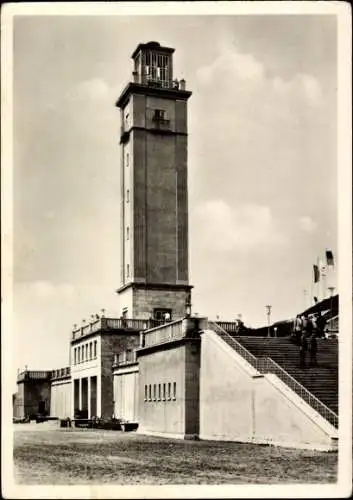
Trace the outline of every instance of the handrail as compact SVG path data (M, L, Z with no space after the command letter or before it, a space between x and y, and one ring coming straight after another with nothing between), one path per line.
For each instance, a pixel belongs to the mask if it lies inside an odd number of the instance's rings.
M227 343L231 342L236 352L237 352L256 369L259 373L263 374L270 373L275 374L279 378L306 402L335 427L338 428L339 418L337 414L329 408L293 377L283 368L276 363L272 358L263 356L258 358L251 353L235 339L231 336L216 323L209 321L208 326L221 337L225 338Z
M149 347L153 345L159 344L163 342L177 339L183 337L183 320L177 320L173 322L169 322L158 327L153 328L144 332L144 347Z
M258 360L258 369L260 373L271 373L276 375L289 387L304 400L322 416L337 428L338 426L338 415L329 408L306 388L279 365L270 357L260 357Z
M222 328L219 324L212 321L208 321L208 326L220 336L226 339L226 342L229 343L230 342L234 348L234 350L240 354L247 361L256 369L256 364L257 358L238 342Z

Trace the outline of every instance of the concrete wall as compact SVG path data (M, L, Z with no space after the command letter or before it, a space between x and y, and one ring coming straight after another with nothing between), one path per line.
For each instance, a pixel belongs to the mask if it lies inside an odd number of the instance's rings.
M71 398L71 394L72 388L71 379L64 379L66 380L52 382L51 389L51 396L50 415L55 417L62 418L71 417L72 413L71 405L72 403Z
M144 354L139 353L139 428L140 432L171 435L176 437L185 438L199 436L199 396L200 342L198 338L192 341L172 343L167 346L157 347L157 351L148 351Z
M114 398L114 413L115 417L132 422L138 422L138 408L139 386L138 381L139 373L137 364L125 367L122 367L115 371L113 376Z
M228 440L277 444L287 446L322 449L335 449L337 433L335 429L307 405L276 377L271 375L261 376L232 349L214 333L208 331L202 334L200 385L200 437L205 439Z
M129 141L123 145L122 180L124 201L122 213L123 220L122 229L125 276L124 284L130 281L157 283L169 283L188 284L188 235L187 166L187 101L147 96L133 95L123 112L124 118L127 112L132 119L131 125L135 127L130 134ZM152 117L156 108L166 111L169 124L161 126L169 131L168 135L150 132L157 127ZM130 279L126 275L126 264L130 262ZM128 188L130 192L130 203L126 203L126 192ZM126 229L128 225L130 229L130 239L126 240ZM127 153L130 159L129 166L126 165Z
M50 401L51 393L50 382L46 380L45 381L38 379L31 379L18 383L17 386L18 390L15 402L16 408L14 412L17 417L22 418L27 417L33 414L37 414L39 410L39 403L44 400L45 404L45 408L49 415L50 412Z
M113 367L114 355L128 349L133 349L139 345L139 334L131 334L127 335L120 333L118 334L106 334L102 336L101 343L101 389L100 387L101 395L101 416L104 418L111 418L114 412L113 376Z
M185 433L185 346L181 346L148 354L139 357L139 368L140 372L139 381L139 431L144 432L167 433L183 437ZM167 393L168 383L176 383L176 397L173 399L163 398L163 386ZM147 390L147 399L145 396L145 386L151 386L151 399ZM157 397L154 399L153 390L156 385ZM162 392L160 399L158 395L159 384Z
M185 316L185 301L187 292L183 290L177 290L135 289L133 296L133 317L144 319L148 319L152 315L155 308L166 308L172 310L172 320L180 319Z

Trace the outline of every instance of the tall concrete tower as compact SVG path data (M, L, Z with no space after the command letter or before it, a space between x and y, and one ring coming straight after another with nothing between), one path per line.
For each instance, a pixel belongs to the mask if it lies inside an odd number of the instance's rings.
M185 308L190 300L190 289L188 274L188 206L187 183L187 101L192 92L185 90L185 81L173 80L173 48L163 47L155 41L144 44L139 44L132 56L134 66L133 79L123 90L116 104L121 110L121 131L120 135L121 155L121 282L118 291L122 315L129 318L161 318L167 312L172 320L185 316Z

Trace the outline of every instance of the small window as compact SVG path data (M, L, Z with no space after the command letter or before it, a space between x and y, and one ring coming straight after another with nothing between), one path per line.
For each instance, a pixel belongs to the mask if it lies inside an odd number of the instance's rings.
M167 115L165 111L166 110L156 109L154 111L153 117L153 121L162 123L166 123L168 121L167 119Z
M129 165L129 153L127 153L126 156L126 167L130 166Z
M168 322L172 320L172 309L162 308L156 308L155 310L154 308L153 319L155 319L161 321L166 319L166 314L168 318Z
M131 276L130 275L130 267L128 263L127 265L127 277Z
M161 384L158 384L158 401L162 400L161 399Z
M176 398L176 382L173 382L173 400L177 399Z
M168 400L171 400L171 383L168 383Z
M163 383L163 391L162 400L165 401L166 399L166 385L167 384Z
M148 393L147 389L147 385L145 383L144 388L144 401L147 401L147 391Z
M127 227L126 230L126 239L129 240L130 232L129 231L129 227Z
M153 386L153 401L156 401L157 397L157 388L155 383Z
M151 384L149 384L148 389L148 400L150 401L152 400L152 396L151 391L152 393L151 388Z
M128 188L126 194L126 200L128 204L130 201L130 192Z

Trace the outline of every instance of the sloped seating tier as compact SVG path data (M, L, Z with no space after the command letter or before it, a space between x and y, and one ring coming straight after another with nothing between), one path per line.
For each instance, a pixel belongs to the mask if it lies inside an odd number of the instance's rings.
M248 337L236 336L235 339L252 354L258 358L264 356L269 357L285 370L303 386L334 412L338 415L338 341L334 339L327 340L323 339L317 339L318 348L317 355L318 367L299 368L299 347L293 343L289 337L280 338Z

